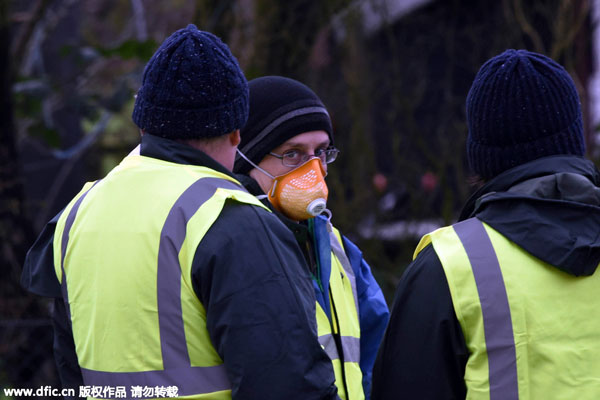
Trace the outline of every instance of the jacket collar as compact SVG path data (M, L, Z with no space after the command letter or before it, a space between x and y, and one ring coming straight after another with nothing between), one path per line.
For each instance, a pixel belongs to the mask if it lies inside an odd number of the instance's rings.
M163 138L145 133L141 139L140 155L178 164L203 166L235 178L233 173L221 164L205 153L188 145L172 140Z
M561 270L575 276L586 276L594 273L600 262L600 236L597 231L600 226L600 174L592 162L576 156L553 156L536 160L504 172L493 179L476 192L469 200L462 213L461 220L472 217L477 217L533 256Z
M556 174L557 173L572 173L581 175L587 178L596 186L600 186L600 173L592 162L582 157L563 155L558 155L537 159L505 171L489 181L476 191L467 201L460 215L459 222L475 215L486 195L498 192L506 192L512 187L522 182L533 179Z

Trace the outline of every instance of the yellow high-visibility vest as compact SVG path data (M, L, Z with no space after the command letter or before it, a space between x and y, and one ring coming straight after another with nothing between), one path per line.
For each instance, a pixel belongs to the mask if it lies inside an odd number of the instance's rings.
M363 400L365 397L362 384L362 373L360 367L360 331L358 301L354 272L344 251L340 233L328 223L331 247L332 251L331 258L331 270L329 284L330 290L329 295L332 317L331 322L317 301L316 306L316 313L319 341L331 359L337 384L339 397L344 400ZM341 345L343 354L339 354L336 339Z
M536 258L475 217L452 226L439 229L425 236L417 248L415 256L431 242L442 264L448 283L455 312L463 332L469 353L464 379L467 390L467 399L500 399L504 400L523 399L566 399L591 400L600 398L600 320L598 312L600 308L600 274L598 270L591 276L577 277L562 271Z
M265 208L255 197L246 192L236 180L226 175L202 166L182 165L142 156L128 156L102 180L87 184L65 209L57 224L54 241L54 264L72 324L75 346L85 385L108 387L126 387L128 397L133 387L145 386L178 387L177 395L198 399L231 399L231 387L222 361L211 343L206 326L206 311L194 292L191 277L192 262L197 248L205 234L219 216L226 199Z

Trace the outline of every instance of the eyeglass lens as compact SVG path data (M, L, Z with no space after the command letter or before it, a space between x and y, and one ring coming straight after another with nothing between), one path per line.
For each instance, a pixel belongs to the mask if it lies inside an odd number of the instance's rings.
M332 148L321 150L317 150L314 155L305 154L296 150L289 151L282 154L281 158L285 166L296 166L314 156L320 159L324 163L328 164L334 161L337 157L339 150Z

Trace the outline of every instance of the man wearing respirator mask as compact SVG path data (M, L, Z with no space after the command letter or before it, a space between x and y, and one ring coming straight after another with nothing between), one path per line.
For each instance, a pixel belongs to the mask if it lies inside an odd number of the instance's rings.
M330 224L331 212L326 209L328 190L325 180L328 164L335 160L339 152L333 145L332 127L329 115L318 96L305 85L292 79L275 76L268 76L250 80L250 114L247 124L242 130L234 171L249 192L255 195L271 208L294 234L303 252L312 278L317 300L316 310L319 341L331 358L340 397L349 400L369 398L372 368L378 347L387 323L389 312L382 293L359 249Z

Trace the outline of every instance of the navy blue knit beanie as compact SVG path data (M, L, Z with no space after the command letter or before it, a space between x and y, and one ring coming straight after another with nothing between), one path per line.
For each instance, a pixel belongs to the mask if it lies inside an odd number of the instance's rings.
M331 121L328 112L318 96L307 86L293 79L279 76L267 76L254 79L249 82L250 102L250 114L246 124L241 131L241 142L238 148L244 155L257 164L271 151L293 137L306 132L322 130L328 134L331 143L333 146L333 133ZM246 174L254 167L238 155L233 169L235 173Z
M485 179L489 179L508 169L545 156L564 154L583 156L585 152L580 101L572 79L563 67L546 56L524 50L509 49L487 61L478 72L467 97L466 106L468 127L467 152L468 161L472 170Z
M143 76L142 85L137 95L132 118L139 128L150 134L170 139L196 139L220 136L241 128L246 122L248 115L248 85L237 61L228 48L219 38L210 33L198 30L195 25L190 24L184 29L176 31L163 42L147 64Z

